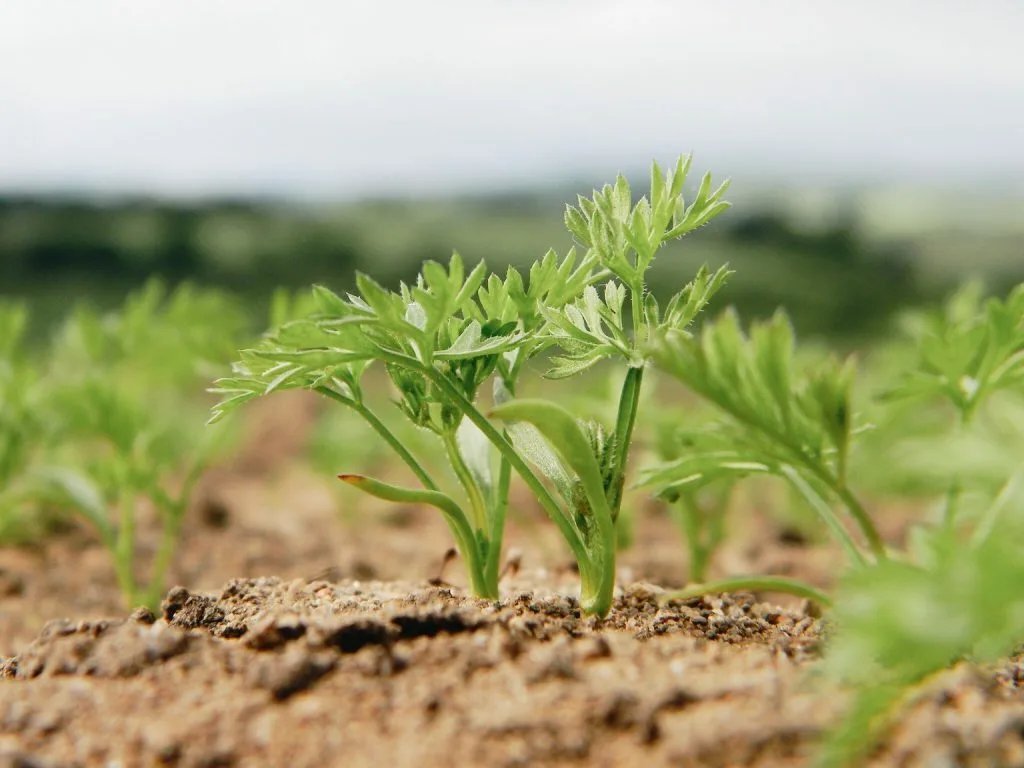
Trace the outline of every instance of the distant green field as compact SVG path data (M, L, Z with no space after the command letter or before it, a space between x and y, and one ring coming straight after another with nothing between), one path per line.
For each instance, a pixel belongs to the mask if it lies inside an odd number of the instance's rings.
M456 249L470 263L483 259L496 268L525 265L552 247L562 253L572 246L559 212L573 196L570 191L442 199L383 200L298 206L266 201L216 201L189 203L143 200L92 201L56 198L0 198L0 295L32 297L38 323L58 314L70 296L84 297L103 307L115 306L128 291L156 273L173 282L187 280L227 288L243 296L260 318L272 287L322 282L342 291L350 288L355 269L372 273L387 285L413 276L425 259L445 259ZM1024 226L1018 213L1024 206L1021 196L987 199L925 189L896 188L868 191L779 190L755 187L735 196L743 213L727 215L716 228L693 237L684 254L669 246L654 273L671 285L701 262L730 263L738 272L722 296L748 314L764 315L780 305L789 307L799 331L809 333L857 335L878 330L898 304L936 298L964 279L981 276L995 291L1024 278Z

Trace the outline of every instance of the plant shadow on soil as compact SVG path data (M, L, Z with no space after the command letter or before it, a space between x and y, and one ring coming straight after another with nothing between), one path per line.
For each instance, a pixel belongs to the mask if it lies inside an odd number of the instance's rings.
M816 691L811 671L822 647L822 623L794 600L779 605L745 593L663 604L658 584L674 586L683 575L682 548L664 517L642 515L635 546L623 556L616 602L606 621L579 616L575 580L551 526L514 521L508 540L530 542L521 571L505 580L500 603L468 598L454 566L443 574L455 584L435 583L448 540L442 521L420 511L375 509L356 527L338 522L336 495L289 462L313 413L298 398L275 425L270 411L259 430L275 436L273 452L261 438L234 465L212 473L191 518L172 579L187 585L169 590L158 617L142 609L126 616L104 553L86 531L72 531L31 550L0 549L0 767L120 765L230 766L653 765L807 765L817 737L839 712L842 702ZM954 668L915 700L900 723L871 757L872 765L1024 765L1024 666L1018 657L995 669ZM767 521L758 519L719 556L724 570L783 573L827 585L835 552L789 539Z

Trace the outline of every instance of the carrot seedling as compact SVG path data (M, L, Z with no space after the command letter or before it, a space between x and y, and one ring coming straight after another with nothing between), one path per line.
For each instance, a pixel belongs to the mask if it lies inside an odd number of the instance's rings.
M53 437L44 458L30 476L39 503L67 505L91 523L112 557L117 580L127 604L157 608L163 591L165 575L172 561L194 485L225 437L224 431L203 430L197 403L184 394L189 383L205 376L212 361L237 343L244 318L237 305L222 295L183 287L168 296L158 283L153 283L127 299L120 311L104 315L82 308L76 309L60 331L47 359L48 395L42 414ZM147 509L156 519L160 533L147 578L139 579L139 543L137 516Z
M519 475L566 539L580 567L583 611L599 615L608 613L614 586L615 528L646 358L642 346L657 328L684 328L724 282L727 271L703 271L663 309L647 291L646 273L662 245L701 226L725 210L724 185L713 191L707 175L689 206L681 196L690 161L684 157L668 174L653 166L650 197L634 203L624 177L566 212L566 225L585 251L560 258L552 251L531 266L526 277L511 267L504 276L489 273L482 263L467 272L457 253L446 267L427 261L415 283L392 292L362 273L356 278L357 293L342 297L323 287L313 289L319 307L307 317L280 325L236 363L233 376L218 380L214 391L224 398L214 411L214 420L248 400L285 388L307 388L359 413L407 466L421 487L402 487L347 472L341 479L379 498L432 505L444 515L466 565L475 595L496 598L511 475ZM555 402L516 399L519 381L532 357L552 350L551 378L566 378L612 357L626 366L616 425L610 429L578 420ZM382 364L397 394L399 410L406 419L434 436L460 489L458 501L386 424L365 398L362 381L368 365ZM481 395L489 383L492 407L482 405Z

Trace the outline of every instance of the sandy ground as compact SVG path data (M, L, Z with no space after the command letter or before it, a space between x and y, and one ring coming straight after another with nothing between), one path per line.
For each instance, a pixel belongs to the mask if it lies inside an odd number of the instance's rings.
M800 601L742 594L666 603L658 598L686 577L683 550L673 526L661 515L640 515L634 546L621 557L616 605L606 621L580 617L575 599L576 575L556 533L523 498L517 506L506 541L521 567L506 578L501 602L487 603L466 595L458 561L441 570L450 541L442 520L427 510L399 508L342 494L293 459L311 414L300 403L285 422L263 421L249 452L208 476L190 518L170 583L188 585L170 589L158 617L122 605L106 554L86 529L74 529L34 549L0 549L0 766L561 765L805 765L818 735L839 712L843 703L818 691L811 673L822 649L820 621ZM933 682L871 758L874 765L1024 765L1024 673L1018 660L990 670L957 667ZM836 555L829 547L807 544L754 514L742 518L716 564L721 571L793 574L827 587Z

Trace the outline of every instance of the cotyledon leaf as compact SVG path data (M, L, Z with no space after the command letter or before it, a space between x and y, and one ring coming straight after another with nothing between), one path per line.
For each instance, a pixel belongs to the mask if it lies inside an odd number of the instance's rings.
M420 489L410 489L390 484L360 474L339 474L339 479L373 496L388 501L415 504L426 504L434 507L441 511L460 545L464 557L471 557L477 554L474 534L465 514L455 501L449 496L439 491Z

